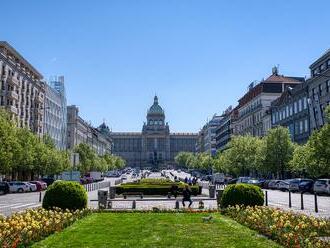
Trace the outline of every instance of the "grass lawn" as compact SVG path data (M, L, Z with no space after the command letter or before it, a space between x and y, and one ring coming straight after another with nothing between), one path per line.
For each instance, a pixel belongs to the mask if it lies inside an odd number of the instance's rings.
M260 236L255 232L243 226L232 220L217 213L211 214L214 220L209 223L203 223L202 217L211 215L206 213L100 213L95 213L73 224L62 232L55 234L40 242L36 243L33 247L49 247L53 248L60 247L78 247L76 248L89 247L112 247L135 247L139 248L146 247L168 247L183 248L187 247L191 248L218 247L231 248L238 247L269 248L282 247L272 241Z

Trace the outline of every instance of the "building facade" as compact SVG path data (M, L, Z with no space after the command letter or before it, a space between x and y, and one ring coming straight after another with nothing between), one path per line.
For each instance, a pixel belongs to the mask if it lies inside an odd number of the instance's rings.
M50 84L45 84L45 102L44 125L44 133L50 136L53 140L57 148L61 150L66 150L67 132L67 103L65 94L64 81L64 77L62 76L54 81L50 81Z
M310 67L311 74L311 78L307 80L308 84L308 89L310 112L310 120L311 130L315 130L320 128L325 124L324 113L325 107L330 104L330 49L313 63Z
M89 145L97 154L101 156L107 154L111 153L112 146L112 142L110 138L99 130L93 127L79 116L79 110L75 105L67 106L67 149L72 150L78 145L82 143Z
M291 136L292 141L301 144L306 143L310 135L310 119L308 103L308 86L307 81L303 83L298 85L293 88L288 88L284 91L280 97L272 102L270 111L272 126L273 127L280 125L288 128Z
M230 141L235 132L233 123L234 124L237 119L238 116L238 112L237 108L232 109L231 105L230 107L226 109L222 115L222 118L220 124L216 130L216 134L215 138L216 142L216 150L218 151L222 151L226 149L228 144Z
M223 117L218 115L214 115L211 120L206 123L200 131L198 135L199 135L198 140L198 145L196 151L199 152L203 152L207 153L211 155L215 155L216 153L216 131L220 125ZM199 144L203 144L200 147Z
M157 96L155 96L153 105L149 109L147 113L147 120L143 125L142 132L110 132L109 136L113 142L113 154L120 156L126 160L128 166L137 167L146 167L150 168L155 167L162 167L175 163L174 159L177 154L184 151L189 152L195 152L195 148L197 139L197 134L191 133L170 133L170 129L168 124L165 120L165 114L161 106L159 105Z
M42 75L27 61L11 46L6 41L0 41L0 106L8 110L12 117L17 123L18 127L27 128L29 129L41 137L43 135L44 107L45 86L42 80Z
M239 100L238 111L238 118L235 124L235 129L239 135L265 136L271 127L271 119L269 115L269 111L272 101L276 100L285 91L286 87L294 87L300 83L304 82L304 78L283 76L278 74L278 69L274 66L273 71L271 76L257 84L252 84L250 85L247 93Z

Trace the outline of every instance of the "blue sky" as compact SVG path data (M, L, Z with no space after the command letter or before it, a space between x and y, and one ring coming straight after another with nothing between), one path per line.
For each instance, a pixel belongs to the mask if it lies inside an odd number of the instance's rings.
M238 99L245 93L249 83L267 77L271 72L273 66L279 64L281 74L296 76L309 76L308 66L330 47L330 20L329 15L330 1L286 0L271 1L243 0L222 1L218 0L132 0L82 1L46 0L14 1L1 2L1 17L0 40L6 40L13 46L44 75L46 79L53 75L65 75L68 103L79 106L81 116L95 125L99 125L104 119L114 131L140 131L148 108L152 103L154 94L157 93L161 105L165 110L171 131L195 132L215 113L221 113L228 105L236 105Z

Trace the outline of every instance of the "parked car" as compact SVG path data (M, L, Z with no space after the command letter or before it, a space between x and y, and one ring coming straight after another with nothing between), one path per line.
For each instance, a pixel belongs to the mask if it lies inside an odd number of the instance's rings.
M316 180L314 184L313 189L315 193L323 193L330 194L330 179L320 179Z
M85 176L85 177L82 178L87 182L85 183L93 183L93 181L94 181L92 177Z
M238 178L236 183L248 183L248 181L252 178L248 177L240 177Z
M297 179L292 179L290 184L290 188L289 189L294 192L299 191L299 186L302 182L311 181L313 180L309 179L295 178Z
M36 184L35 184L28 182L23 182L26 183L29 187L29 191L33 192L37 191L37 187Z
M18 192L18 193L29 192L30 190L30 188L28 184L23 182L15 181L11 181L13 182L9 182L9 191L13 193Z
M234 179L230 179L227 183L228 184L236 184L236 183L238 179L239 178L232 178Z
M9 193L9 184L6 182L0 182L0 195L6 194Z
M278 187L278 183L282 180L271 180L268 184L268 188L271 189L277 189Z
M122 180L127 180L127 177L124 173L121 177Z
M276 186L277 184L277 189L281 190L282 191L289 191L290 187L291 180L287 179L289 180L282 180L278 182L277 182Z
M47 177L43 178L40 180L44 182L48 185L46 186L49 186L55 181L54 178L50 178Z
M299 185L299 191L302 192L308 192L313 193L313 191L314 181L312 180L303 180Z
M261 185L261 181L260 181L257 179L251 179L246 182L249 184L255 185L260 187Z
M212 175L203 175L205 176L201 177L201 180L204 181L211 181L212 179Z
M273 180L264 180L262 183L261 187L265 189L268 189L269 187L269 183Z
M30 181L30 183L35 184L37 188L37 191L41 191L46 189L47 187L47 183L46 183L42 181Z

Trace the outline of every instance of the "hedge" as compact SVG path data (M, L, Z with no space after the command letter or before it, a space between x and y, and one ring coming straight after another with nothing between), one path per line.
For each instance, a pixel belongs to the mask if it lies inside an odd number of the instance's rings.
M264 203L264 194L260 187L254 185L244 184L234 184L226 187L223 193L221 200L221 204L220 204L222 208L225 208L229 206L241 205L246 206L262 206Z
M158 185L138 184L123 184L121 185L116 187L116 194L121 194L131 192L140 192L144 194L145 195L167 195L171 190L172 184L168 185ZM193 185L195 186L190 186L191 192L192 190L192 195L196 195L201 194L202 187L198 185ZM185 184L180 183L182 184L178 184L179 190L178 189L178 194L182 194Z

